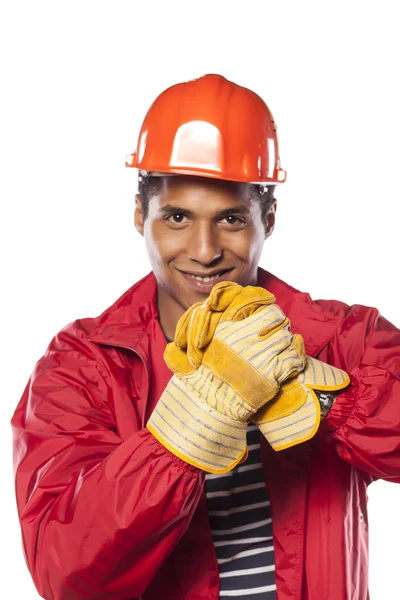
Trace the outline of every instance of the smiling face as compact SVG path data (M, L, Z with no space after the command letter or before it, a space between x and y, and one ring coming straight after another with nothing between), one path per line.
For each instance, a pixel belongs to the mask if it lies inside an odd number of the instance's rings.
M260 203L255 197L252 186L224 181L190 176L163 177L158 190L150 199L145 220L140 196L136 196L135 224L138 231L144 238L151 265L157 281L158 299L161 326L166 336L173 340L177 321L189 307L207 297L215 284L221 281L232 281L244 286L257 284L257 269L264 242L273 229L275 218L275 202L263 221Z

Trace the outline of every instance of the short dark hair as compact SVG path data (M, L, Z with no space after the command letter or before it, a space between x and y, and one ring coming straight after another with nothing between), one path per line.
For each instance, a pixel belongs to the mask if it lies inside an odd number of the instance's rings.
M149 202L152 196L157 194L160 189L160 185L162 181L162 177L159 176L143 175L139 172L138 183L138 192L141 198L141 203L144 221L147 217L148 213ZM250 185L254 194L254 198L260 203L262 220L264 221L273 203L276 199L274 196L275 185L243 184L245 183L231 182L239 186Z

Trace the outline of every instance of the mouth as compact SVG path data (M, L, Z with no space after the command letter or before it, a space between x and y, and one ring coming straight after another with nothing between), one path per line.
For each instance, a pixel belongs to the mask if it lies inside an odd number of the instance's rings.
M193 272L179 271L183 274L193 278L194 279L203 282L207 282L212 281L218 279L222 276L231 271L233 270L231 269L220 269L220 270L205 274L201 274Z
M197 290L197 291L205 293L210 293L212 289L215 284L221 281L230 281L230 274L233 270L233 267L228 269L223 269L215 270L209 273L205 274L201 274L197 272L193 272L178 270L182 274L189 285Z

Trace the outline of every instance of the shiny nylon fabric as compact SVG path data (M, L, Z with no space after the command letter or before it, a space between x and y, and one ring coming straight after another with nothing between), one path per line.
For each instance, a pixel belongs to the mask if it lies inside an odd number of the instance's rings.
M204 473L178 459L161 446L144 427L158 399L150 394L152 377L163 377L165 386L170 373L161 367L163 348L154 348L154 331L157 326L156 287L152 273L130 289L99 318L77 321L58 333L37 365L13 417L17 499L27 561L38 591L44 598L53 599L218 600L219 579L204 493ZM314 301L260 268L258 283L276 296L278 304L291 321L293 332L303 334L307 354L350 372L352 385L339 395L331 412L313 440L276 454L261 437L262 460L272 509L278 600L314 600L319 597L334 600L367 600L367 536L366 486L377 477L400 481L400 444L399 404L400 400L400 332L378 314L376 309L330 301Z

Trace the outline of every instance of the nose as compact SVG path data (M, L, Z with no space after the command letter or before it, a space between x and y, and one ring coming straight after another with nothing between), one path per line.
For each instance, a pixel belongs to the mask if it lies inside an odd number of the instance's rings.
M209 223L197 223L195 227L191 227L186 248L187 255L192 260L201 264L208 265L219 259L223 254L223 250L220 241L218 231L216 231L214 225Z

